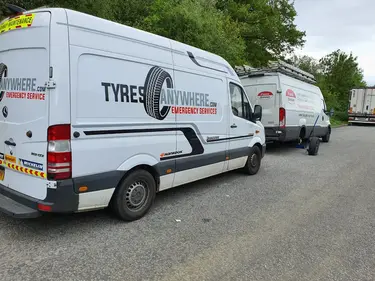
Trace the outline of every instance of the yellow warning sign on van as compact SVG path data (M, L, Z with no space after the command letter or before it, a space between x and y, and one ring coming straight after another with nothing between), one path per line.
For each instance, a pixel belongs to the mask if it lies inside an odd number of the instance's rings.
M32 25L35 15L36 14L28 14L24 15L20 15L9 19L0 24L0 33L6 32L14 29L25 28L29 27Z

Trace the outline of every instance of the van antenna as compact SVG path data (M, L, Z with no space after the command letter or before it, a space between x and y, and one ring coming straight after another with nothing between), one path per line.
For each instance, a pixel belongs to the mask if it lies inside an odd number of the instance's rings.
M240 66L235 66L235 70L238 76L246 76L250 77L263 76L267 73L277 72L311 84L316 84L317 81L313 75L283 61L279 60L279 61L269 63L268 67L260 68L254 68L246 65Z
M6 4L6 6L11 12L15 14L18 13L22 13L27 11L25 9L13 4Z

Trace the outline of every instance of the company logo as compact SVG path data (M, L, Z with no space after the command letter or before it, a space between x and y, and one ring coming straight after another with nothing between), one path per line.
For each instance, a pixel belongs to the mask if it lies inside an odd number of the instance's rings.
M293 90L289 89L286 91L286 96L292 98L296 98L296 95Z
M0 63L0 103L4 97L11 99L20 99L37 100L41 100L41 101L45 100L45 94L46 86L37 86L37 79L31 77L27 78L23 77L9 77L8 72L8 67L4 63Z
M258 95L259 98L264 99L268 99L272 97L273 95L273 93L269 91L262 91L264 92L260 92Z
M103 82L101 84L104 88L106 102L110 101L132 103L143 103L143 107L147 115L158 120L164 120L170 113L175 114L200 115L213 115L217 114L217 102L211 101L209 94L197 92L175 89L172 77L168 72L157 66L153 66L149 71L147 75L143 86L137 85L118 84Z
M32 169L36 169L42 171L43 171L43 164L38 163L22 159L19 159L19 164L24 165L22 166L27 167Z
M176 151L163 153L160 154L160 158L168 157L176 155L182 154L183 151L181 149L180 151Z
M286 92L286 96L288 97L288 102L291 104L295 104L296 95L294 91L290 89L289 88Z
M8 110L7 106L4 106L2 110L2 115L3 113L4 118L7 118L8 114Z
M7 67L5 64L1 63L0 64L0 83L8 76L8 72ZM5 91L0 91L0 102L1 102L5 94Z

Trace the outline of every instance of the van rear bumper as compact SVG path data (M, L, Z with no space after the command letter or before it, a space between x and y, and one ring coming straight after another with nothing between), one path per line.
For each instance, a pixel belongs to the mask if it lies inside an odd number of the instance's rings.
M300 132L300 128L298 127L288 127L284 128L274 127L266 127L265 129L266 141L278 141L283 142L291 140L295 140L298 139Z
M5 186L0 183L0 211L13 217L20 218L35 218L40 216L44 213L38 209L38 205L40 204L51 207L49 212L56 213L71 213L77 211L78 207L78 194L75 193L73 189L73 183L69 180L67 181L62 181L57 183L57 188L53 189L47 188L47 197L43 200L39 200L28 196L13 190Z
M18 218L35 218L40 216L42 214L37 210L33 209L14 200L2 194L0 194L0 211L10 216Z

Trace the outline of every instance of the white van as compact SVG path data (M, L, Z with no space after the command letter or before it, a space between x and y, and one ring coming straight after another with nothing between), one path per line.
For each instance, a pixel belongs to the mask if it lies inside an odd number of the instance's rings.
M301 140L308 138L316 121L313 135L322 138L323 142L329 142L331 133L330 117L332 113L327 112L325 101L320 89L316 86L314 76L284 62L280 61L270 65L270 67L263 69L256 69L245 66L235 68L240 77L242 85L250 98L250 102L255 105L261 105L263 110L262 122L265 128L266 140L283 142Z
M262 112L260 106L252 107L233 68L221 57L172 40L72 10L42 8L17 15L2 22L0 26L0 82L2 118L0 122L0 165L0 210L15 217L35 217L44 212L66 213L104 208L110 205L122 220L140 219L150 208L157 192L231 170L242 168L249 174L257 174L265 151L264 128L260 121Z

